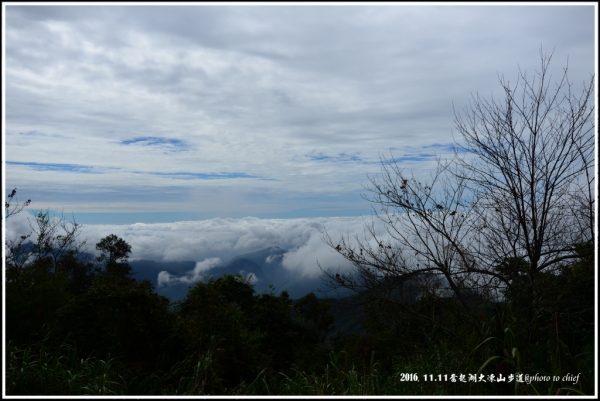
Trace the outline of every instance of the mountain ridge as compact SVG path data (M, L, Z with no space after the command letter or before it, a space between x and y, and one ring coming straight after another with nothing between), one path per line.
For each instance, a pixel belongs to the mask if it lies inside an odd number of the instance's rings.
M300 298L312 291L316 292L321 282L319 278L304 278L295 276L293 272L283 266L283 260L287 251L277 246L273 246L263 249L236 256L226 262L199 272L194 277L199 277L200 280L206 280L212 277L218 277L224 274L234 274L239 273L250 280L257 292L270 291L272 285L276 292L287 291L292 298ZM187 293L187 289L195 283L192 279L197 262L193 261L161 262L152 260L134 260L129 262L137 279L149 279L155 287L156 292L167 297L174 301L183 299ZM171 283L158 286L158 274L162 271L166 271L175 280Z

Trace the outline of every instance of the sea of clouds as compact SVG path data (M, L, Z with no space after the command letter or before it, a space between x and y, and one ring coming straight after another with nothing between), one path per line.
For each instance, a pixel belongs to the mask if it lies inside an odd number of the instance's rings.
M251 217L237 219L229 218L218 218L196 221L184 221L168 223L142 223L115 225L81 225L81 234L79 238L87 241L89 252L95 252L95 244L107 235L114 234L128 242L132 249L130 260L181 261L197 261L197 271L190 273L192 277L199 277L201 271L222 262L226 263L236 256L276 246L287 250L282 261L283 266L300 277L315 278L321 274L320 267L345 270L351 266L344 258L328 246L323 240L325 232L335 241L343 235L363 237L365 224L371 221L371 217L332 217L285 219L262 219ZM6 234L9 239L21 235L29 234L32 230L30 223L33 219L30 214L24 212L10 217L6 223ZM385 227L375 218L377 234L385 236ZM30 238L36 241L35 231Z

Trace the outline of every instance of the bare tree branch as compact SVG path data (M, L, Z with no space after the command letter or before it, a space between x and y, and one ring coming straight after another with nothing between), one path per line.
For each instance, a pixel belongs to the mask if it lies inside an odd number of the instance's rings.
M455 299L461 306L462 320L477 326L481 305L472 301L474 296L497 303L509 291L525 293L523 310L531 312L544 295L541 275L550 274L583 256L577 249L579 244L593 243L594 237L594 134L593 75L579 95L574 93L566 68L553 87L548 67L553 56L540 53L541 68L531 79L520 69L517 82L512 86L503 76L498 77L505 96L500 100L486 100L475 94L462 113L455 112L455 127L463 139L456 144L454 157L447 161L438 160L438 167L428 182L421 183L402 169L393 157L381 159L381 174L371 179L364 198L373 203L374 219L366 223L363 237L346 235L336 242L325 231L323 241L355 267L349 274L325 270L326 281L331 289L342 288L368 294L370 298L398 304L419 316L415 301L402 296L402 289L417 286L419 294L441 300ZM386 227L385 236L378 235L374 225L378 222ZM432 319L421 314L423 321Z

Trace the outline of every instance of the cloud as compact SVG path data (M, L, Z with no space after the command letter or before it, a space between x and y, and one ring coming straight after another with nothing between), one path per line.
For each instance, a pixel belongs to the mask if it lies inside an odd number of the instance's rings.
M347 270L352 266L323 242L325 231L336 243L342 236L349 235L351 242L355 234L364 233L364 224L371 220L360 217L329 218L264 219L250 218L238 219L215 219L148 224L140 223L121 225L80 225L81 233L80 239L88 242L88 251L95 252L95 244L107 235L114 234L122 238L132 246L131 260L149 259L159 261L197 261L196 267L180 279L163 271L159 276L159 281L164 285L176 283L191 283L200 279L204 271L221 263L226 263L235 256L275 246L288 250L281 260L281 255L268 256L267 263L275 263L282 262L283 267L299 278L315 278L321 274L321 268ZM30 213L22 212L7 220L7 239L31 233L29 222L34 220ZM375 219L376 234L384 239L388 237L385 228L379 220ZM35 241L35 234L31 239Z
M218 258L208 258L201 262L197 262L195 268L182 276L176 276L172 275L166 271L159 272L157 281L159 287L168 286L176 284L191 284L204 279L204 272L220 264L221 260Z
M380 151L411 146L417 153L401 150L398 161L408 168L430 170L434 165L430 153L449 154L454 112L467 104L471 93L499 94L498 73L515 76L518 66L532 72L539 64L538 48L541 42L548 50L556 43L553 68L559 72L568 56L574 83L588 79L595 60L593 7L578 6L494 7L369 7L208 7L191 5L181 7L73 6L11 6L6 8L6 149L11 158L5 177L19 187L30 186L46 197L56 197L57 189L69 193L96 190L96 198L73 199L74 211L104 208L109 203L133 209L196 211L188 193L180 193L181 185L194 192L199 181L211 183L207 192L229 192L240 213L254 214L262 202L248 202L247 192L268 192L282 211L299 210L306 194L331 206L361 190L367 175L377 172ZM137 195L151 190L179 193L160 202ZM221 196L211 198L207 208L220 208ZM43 198L37 200L46 207L55 201ZM284 194L301 199L292 203Z
M348 262L341 256L325 245L322 241L319 235L311 235L305 244L292 250L284 255L282 263L285 268L297 274L301 277L315 278L322 274L321 268L325 269L330 268L336 270L340 269L344 270L350 266Z
M222 262L226 263L236 256L274 246L278 246L288 251L282 261L284 267L299 277L315 278L320 273L319 264L324 268L340 268L345 269L349 267L345 260L327 246L321 239L325 229L332 238L338 238L343 234L362 232L364 221L362 217L327 218L270 219L248 218L238 219L213 219L170 223L111 225L81 225L81 239L87 239L90 250L94 251L94 245L107 235L114 234L128 242L132 248L131 260L146 259L160 261L179 261L190 260L199 262L193 270L181 280L195 281L203 271ZM10 218L7 222L7 236L28 234L27 213L21 213ZM166 274L161 275L162 284L173 282L174 278ZM277 263L279 259L273 258L268 262Z
M271 255L267 257L266 262L267 264L276 263L284 256L281 255Z
M29 235L32 231L29 224L31 218L32 218L31 214L26 211L21 212L13 215L6 219L6 228L5 239L10 240L15 239L22 235Z

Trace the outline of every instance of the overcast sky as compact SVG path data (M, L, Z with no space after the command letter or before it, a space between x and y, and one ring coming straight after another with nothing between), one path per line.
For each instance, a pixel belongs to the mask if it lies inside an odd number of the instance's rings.
M240 253L274 245L298 250L319 238L318 230L335 216L346 216L344 228L360 227L358 216L369 214L370 204L360 197L370 176L379 172L380 155L396 158L402 167L422 177L435 166L435 157L450 154L453 139L454 109L461 110L473 94L500 97L499 74L514 82L520 69L532 75L540 65L539 49L554 53L551 69L556 78L568 61L570 78L576 85L588 79L595 68L595 9L593 5L477 6L431 6L427 5L341 6L28 6L3 3L4 69L3 179L6 193L16 187L20 201L32 198L31 208L71 212L80 223L129 224L120 226L96 226L94 238L100 233L122 232L133 245L137 257L156 254L156 259L174 259L157 244L179 230L182 239L194 236L179 225L150 225L146 223L198 220L192 232L213 227L212 237L203 234L212 247L222 246ZM212 254L199 252L198 236L178 251L182 259L199 260ZM257 247L243 246L239 239L251 233ZM289 235L305 232L304 243L298 245ZM299 218L285 224L275 218ZM135 230L162 234L134 235ZM269 237L264 235L269 229L279 234Z
M291 217L357 214L370 208L359 196L368 174L379 172L379 154L396 156L408 170L423 171L432 167L433 156L447 153L452 142L453 107L462 108L472 93L501 95L497 73L515 79L519 68L533 72L539 65L539 48L554 52L553 65L559 72L568 60L572 79L578 83L594 71L594 8L590 6L345 6L77 6L5 6L5 134L6 188L18 187L18 195L33 199L35 207L70 212L179 212L172 216L231 217ZM136 216L142 221L154 218L149 214Z

